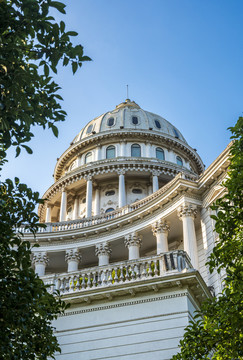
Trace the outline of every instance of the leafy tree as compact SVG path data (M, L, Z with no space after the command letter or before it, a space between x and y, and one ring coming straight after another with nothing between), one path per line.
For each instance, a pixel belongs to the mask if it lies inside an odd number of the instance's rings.
M66 31L64 22L56 23L54 18L50 15L50 11L57 10L65 15L65 5L60 2L48 0L0 0L0 141L0 162L1 168L6 160L6 151L11 147L16 147L16 157L24 147L28 153L32 153L32 149L25 144L33 137L31 130L33 126L40 126L44 128L51 128L56 137L58 133L56 123L65 119L66 114L59 103L62 99L58 92L60 88L53 79L50 73L56 73L58 64L65 66L71 63L73 74L86 61L91 59L84 55L82 45L72 45L70 38L78 33L71 31ZM0 182L0 358L6 360L28 360L54 358L54 353L60 350L57 340L53 333L52 320L65 310L66 305L59 297L49 294L47 288L34 272L31 266L31 244L25 240L19 228L23 227L28 228L34 235L41 224L35 212L36 205L42 202L38 193L31 190L16 177L14 181L8 179L4 182Z
M217 299L215 296L212 300L208 300L203 304L201 309L186 329L184 337L180 343L180 350L182 351L171 359L176 360L214 359L221 360L243 359L243 301L242 297L243 291L243 200L242 192L243 178L243 117L240 117L235 126L230 128L234 141L231 150L231 164L229 168L228 177L224 184L227 192L225 196L215 202L212 208L218 214L211 217L216 221L215 229L219 236L219 240L216 245L208 261L209 268L211 272L215 269L219 272L225 271L224 285L224 289Z

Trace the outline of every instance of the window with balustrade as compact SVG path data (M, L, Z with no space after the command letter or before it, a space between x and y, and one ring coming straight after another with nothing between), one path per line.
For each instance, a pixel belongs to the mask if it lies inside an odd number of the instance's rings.
M87 164L91 162L92 160L92 152L88 152L85 156L85 164Z
M183 166L183 162L181 158L182 157L177 156L176 159L176 161L177 165L182 166Z

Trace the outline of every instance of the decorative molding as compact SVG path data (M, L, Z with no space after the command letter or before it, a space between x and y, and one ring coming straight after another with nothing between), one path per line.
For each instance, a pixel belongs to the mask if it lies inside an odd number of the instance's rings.
M181 297L188 296L188 292L182 292L184 293L173 294L150 298L137 300L131 301L115 304L106 305L97 307L93 307L88 309L84 309L65 313L59 316L60 317L66 316L75 315L82 313L97 311L110 309L113 308L117 308L121 307L130 306L157 301L161 301L169 299ZM171 313L163 314L163 316L168 316L170 315L183 313L185 312L177 312L175 313Z

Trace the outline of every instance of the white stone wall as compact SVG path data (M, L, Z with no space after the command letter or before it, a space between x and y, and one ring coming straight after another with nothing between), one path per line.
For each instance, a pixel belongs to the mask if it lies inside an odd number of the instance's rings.
M109 360L113 359L136 360L163 360L170 359L173 354L177 353L179 341L183 335L184 329L187 325L194 309L192 304L188 299L186 291L170 290L172 291L142 296L137 296L133 298L118 300L111 302L105 301L97 305L76 306L67 311L73 315L61 317L53 324L58 328L57 336L62 350L62 354L56 356L56 360Z

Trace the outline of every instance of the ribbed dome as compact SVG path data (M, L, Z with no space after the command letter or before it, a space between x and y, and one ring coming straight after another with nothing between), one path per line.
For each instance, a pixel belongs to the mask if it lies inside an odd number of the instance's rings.
M100 133L114 130L116 131L120 129L157 131L161 133L166 134L179 139L184 142L187 143L180 131L169 122L160 116L142 109L133 101L126 99L126 101L118 105L117 105L115 109L99 116L89 122L80 132L73 141L74 144L79 141L96 133Z

